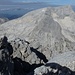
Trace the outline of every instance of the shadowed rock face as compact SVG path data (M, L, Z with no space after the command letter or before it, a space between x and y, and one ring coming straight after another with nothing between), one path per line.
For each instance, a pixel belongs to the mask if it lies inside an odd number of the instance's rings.
M26 61L30 63L31 64L43 64L47 62L48 60L44 54L42 52L38 51L38 47L37 49L32 47L31 45L30 47L30 43L28 41L20 39L19 37L17 40L16 38L13 42L12 40L11 42L13 49L14 53L13 51L13 58L17 57L23 60L24 61Z
M75 73L75 66L74 68L75 64L75 56L74 58L75 54L75 51L70 51L68 52L67 52L60 54L53 58L44 65L40 67L35 69L34 71L34 75L40 75L38 74L45 75L74 75Z
M75 72L68 68L69 67L63 66L61 65L63 64L60 65L56 63L51 63L52 60L47 63L45 62L49 61L46 59L45 55L44 55L41 53L36 49L35 49L32 47L29 48L32 54L33 51L35 54L40 60L41 61L41 60L45 63L46 63L45 66L42 62L40 62L37 64L35 63L31 64L31 62L27 62L26 59L24 62L22 58L21 60L21 56L20 58L16 56L14 58L14 55L13 55L15 51L14 50L13 46L8 42L8 39L5 35L2 39L1 37L0 44L0 75L41 75L39 74L44 75L75 75ZM68 62L67 65L69 63L70 59L67 59ZM26 42L29 46L29 42L25 41ZM63 57L64 55L65 54L60 55ZM34 57L33 57L32 61L34 59L36 61ZM75 59L70 57L72 62L72 59ZM69 53L70 56L72 53L71 51L71 54ZM19 41L24 41L22 40L21 40ZM18 53L17 51L16 55ZM19 47L21 44L18 46ZM67 56L65 57L67 58ZM25 51L26 53L26 50ZM59 56L58 57L59 59ZM66 62L66 59L65 60Z
M43 60L46 64L47 60L46 58L42 58L42 57L46 57L41 53L36 50L37 49L31 48L30 50L34 52L36 57L37 56L38 56L40 60L39 63L38 64L36 63L31 64L32 62L23 61L21 58L20 56L20 58L16 56L14 58L14 55L13 55L15 51L12 49L14 49L12 45L8 42L8 39L5 35L4 37L0 39L0 71L1 75L17 75L15 74L20 75L25 75L32 72L35 68L40 66L44 64L41 62L40 61ZM25 42L28 44L29 44L26 40ZM35 60L36 61L34 57L33 59ZM16 54L18 53L17 51ZM32 59L28 59L31 60L32 60ZM20 41L22 41L21 39ZM37 51L34 51L35 50Z
M8 40L6 36L5 35L2 39L1 37L0 44L0 74L3 75L11 75L9 74L13 75L14 71L12 70L14 70L12 58L13 49L11 45L7 40Z
M74 75L75 73L75 72L72 71L68 68L64 66L62 66L56 63L49 63L43 66L38 69L39 68L35 69L34 75Z

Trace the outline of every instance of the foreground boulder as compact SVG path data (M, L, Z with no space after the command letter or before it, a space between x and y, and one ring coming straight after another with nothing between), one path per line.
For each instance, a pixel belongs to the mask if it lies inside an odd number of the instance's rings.
M20 42L19 39L15 40L16 41L21 43L17 43L20 45L16 45L16 42L13 47L8 41L8 39L5 35L4 37L0 39L0 74L3 75L25 75L33 71L36 67L39 67L44 64L42 63L44 62L45 63L48 61L45 56L41 53L39 52L35 49L33 47L29 47L29 46L29 42L25 41L23 42L20 38ZM22 49L23 52L23 49L22 48L24 48L25 55L22 56L22 53L20 52L21 50L19 49ZM33 55L33 52L35 54L33 58L32 57L29 59L27 59L29 55L31 56ZM39 58L39 59L38 63L36 60ZM26 55L28 55L28 56L24 57L22 57ZM32 62L32 60L33 60L37 62ZM41 60L44 61L42 62L41 61ZM29 48L27 49L28 46ZM26 60L23 59L25 58ZM30 61L31 59L31 63Z
M44 54L43 56L43 54L39 52L35 49L34 48L29 46L30 43L26 41L24 42L28 44L26 45L24 44L23 40L20 39L20 43L16 49L15 51L15 48L16 44L15 42L15 46L12 46L8 41L8 39L5 35L2 39L1 37L0 44L0 75L75 75L75 56L74 58L75 54L75 51L71 51L60 54L55 57L48 62L46 61L48 61L45 56ZM20 46L22 43L26 46L26 47L25 47L21 47L23 48L24 48L25 53L27 56L28 52L28 49L32 52L28 55L31 55L33 51L35 53L35 57L36 56L40 59L40 62L39 60L37 65L36 61L37 63L36 59L38 58L35 59L33 56L33 58L36 62L32 62L25 60L23 61L22 53L20 52L20 53L19 53L21 46L20 48ZM17 51L16 53L17 50L19 55L20 54L21 54L21 56L17 55ZM32 58L28 59L28 60L32 60L31 59ZM16 41L19 42L19 39ZM27 47L30 47L27 49L28 48L25 48ZM43 62L41 62L42 59ZM24 57L27 58L29 57Z
M35 69L34 71L34 75L75 75L75 71L74 73L75 69L75 51L69 51L71 52L66 52L62 54L60 54L55 57L45 64L45 65Z
M65 66L62 66L56 63L47 63L47 64L43 66L36 69L35 68L34 75L75 75L75 72L71 70Z

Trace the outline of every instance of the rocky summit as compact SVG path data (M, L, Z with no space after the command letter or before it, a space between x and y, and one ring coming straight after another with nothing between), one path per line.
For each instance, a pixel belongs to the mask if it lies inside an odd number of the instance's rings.
M61 6L57 7L49 7L43 8L33 11L30 12L20 18L12 20L0 25L0 39L1 37L0 46L0 57L1 65L4 65L0 67L0 71L1 75L75 75L75 39L75 12L73 11L71 6ZM2 63L3 61L4 63L4 64ZM11 64L11 68L10 66ZM8 62L10 63L7 63Z

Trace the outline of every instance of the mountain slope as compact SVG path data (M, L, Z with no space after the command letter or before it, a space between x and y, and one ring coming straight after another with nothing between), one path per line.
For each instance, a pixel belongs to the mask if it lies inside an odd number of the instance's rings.
M44 75L42 74L49 75L54 75L52 74L57 75L61 75L59 74L64 75L75 75L75 56L74 58L75 54L75 51L71 51L61 54L58 55L49 61L49 62L42 66L35 69L34 71L34 75L40 75L38 74ZM62 61L63 61L63 62L62 63Z
M62 53L66 51L73 50L75 49L74 44L75 46L75 25L74 27L75 21L75 14L71 7L69 6L62 6L58 7L49 7L40 9L30 12L22 17L17 19L13 20L1 25L0 28L0 37L4 35L5 33L7 37L8 36L9 41L14 40L16 39L14 38L19 38L24 39L28 41L29 41L30 45L30 47L32 47L36 49L44 54L49 61L50 57L54 57L56 55L60 53Z

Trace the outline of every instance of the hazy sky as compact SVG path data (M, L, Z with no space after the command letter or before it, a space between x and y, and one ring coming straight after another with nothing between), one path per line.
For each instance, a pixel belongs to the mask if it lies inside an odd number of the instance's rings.
M59 4L57 5L64 4L68 4L75 5L75 0L12 0L15 1L20 1L33 2L49 2L51 4Z
M65 4L69 5L67 4L74 5L75 5L75 0L0 0L0 5L1 3L4 4L2 3L6 4L5 3L18 2L24 2L22 1L27 2L47 2L51 4L55 4L59 5L63 4L61 5Z

